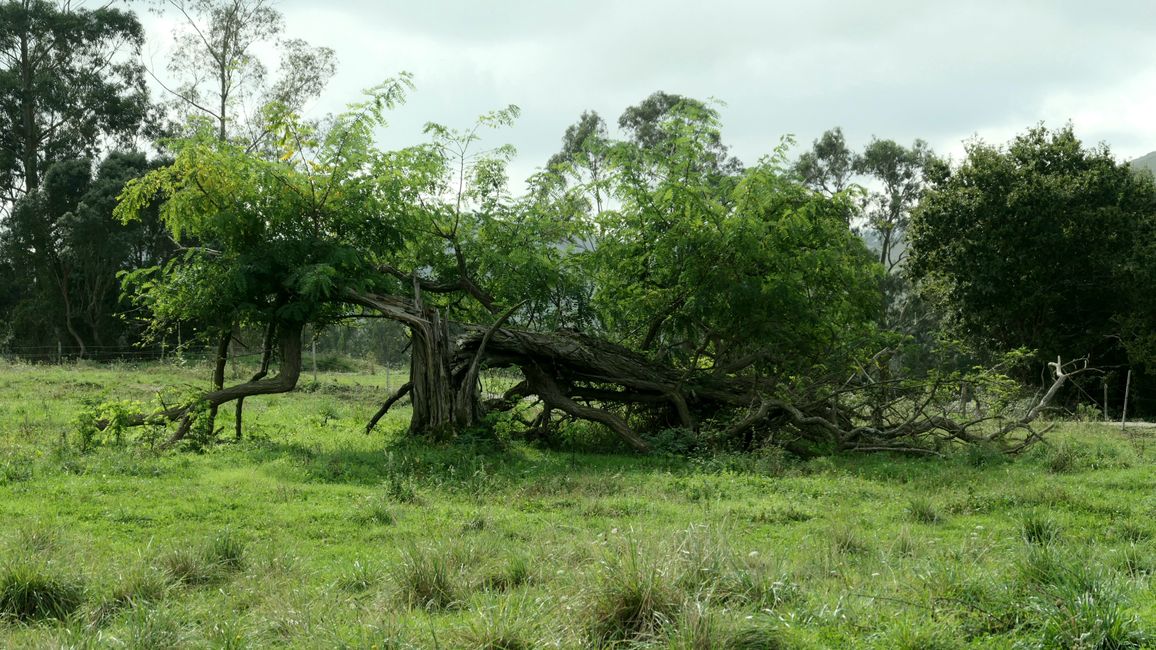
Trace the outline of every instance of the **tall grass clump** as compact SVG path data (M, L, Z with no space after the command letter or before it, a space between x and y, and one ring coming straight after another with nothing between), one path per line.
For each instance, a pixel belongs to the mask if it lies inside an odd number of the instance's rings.
M1061 533L1061 529L1058 523L1048 517L1033 512L1026 515L1021 522L1021 535L1028 544L1040 546L1050 545L1059 540Z
M698 526L689 529L677 549L676 556L680 561L676 584L678 588L693 595L699 601L720 603L726 605L747 605L763 609L772 609L797 596L797 585L773 575L757 552L741 554L733 550L727 541L726 532Z
M117 582L102 598L94 612L94 620L99 623L121 609L156 603L164 598L170 586L167 574L149 567L139 567L131 570L120 578Z
M687 604L677 622L668 628L664 648L671 650L786 650L794 646L784 636L780 629L765 622L756 621L753 617L745 617L740 621L736 621L700 603Z
M1115 580L1100 569L1090 566L1084 559L1063 554L1051 548L1033 548L1021 567L1021 575L1026 581L1028 609L1040 623L1040 632L1044 647L1124 650L1143 647L1154 638L1134 614L1129 613L1127 599Z
M590 589L584 612L585 632L592 646L601 647L623 642L647 640L658 636L663 628L677 616L682 600L679 596L668 567L642 558L636 543L630 542L620 553L606 556L601 563L601 570L596 583Z
M65 620L79 609L85 598L83 584L78 580L61 574L40 563L20 558L0 568L0 620L7 619L23 622L54 619Z
M930 524L935 524L941 521L942 517L935 505L927 498L917 497L910 500L908 505L907 512L912 520L919 523Z
M472 620L459 632L456 647L469 648L479 650L531 650L542 646L542 623L549 615L540 601L532 601L524 597L505 599L494 606L481 609L477 617Z
M157 566L174 582L192 586L209 584L221 580L240 569L244 563L246 550L245 545L234 533L226 530L200 545L176 548L160 556L157 561Z
M405 606L430 611L438 611L453 608L462 602L462 589L459 583L456 563L447 549L441 548L420 549L412 548L403 551L401 559L389 572L395 584L398 598Z

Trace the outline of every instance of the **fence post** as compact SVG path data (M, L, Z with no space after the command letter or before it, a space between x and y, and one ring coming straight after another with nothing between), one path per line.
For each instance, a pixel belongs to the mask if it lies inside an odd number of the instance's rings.
M1121 431L1125 431L1126 421L1126 416L1128 401L1130 386L1130 380L1132 372L1129 368L1127 375L1124 399L1121 422Z

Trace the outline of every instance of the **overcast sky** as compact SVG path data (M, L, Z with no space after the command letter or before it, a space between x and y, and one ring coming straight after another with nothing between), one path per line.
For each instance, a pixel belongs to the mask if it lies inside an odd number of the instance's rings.
M335 49L340 67L323 98L309 108L315 114L338 110L365 88L402 71L413 72L418 89L396 114L382 144L401 147L421 140L420 126L429 120L466 128L481 113L515 103L524 111L516 126L490 141L515 144L519 152L512 174L523 178L557 150L563 131L585 110L596 110L613 125L623 109L657 90L721 100L725 139L739 157L751 163L791 133L803 147L832 126L842 126L851 146L859 148L873 136L907 143L922 137L937 151L960 158L963 140L975 135L997 144L1041 120L1055 128L1070 120L1085 143L1108 142L1118 157L1131 159L1156 149L1156 3L1151 0L1090 1L1048 0L872 0L748 1L632 0L328 0L281 0L287 35ZM146 57L163 57L170 28L158 17L144 17L151 34Z

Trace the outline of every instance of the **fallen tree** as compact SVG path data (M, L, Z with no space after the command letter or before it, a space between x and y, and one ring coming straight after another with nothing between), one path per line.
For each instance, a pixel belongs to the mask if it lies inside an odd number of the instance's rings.
M611 342L574 331L538 332L502 327L503 318L491 326L455 325L463 333L448 351L414 350L426 358L411 369L411 380L386 401L367 426L367 432L395 404L408 394L415 410L410 431L421 433L427 420L421 415L435 409L422 403L430 394L413 391L433 358L445 381L436 409L473 414L456 422L461 426L476 424L483 408L478 382L478 368L518 368L523 379L497 399L486 400L484 407L492 411L511 411L530 397L539 402L546 419L552 413L604 425L622 437L632 448L645 453L650 445L625 414L629 409L636 418L693 431L725 422L721 437L734 440L745 435L745 446L778 440L790 446L792 442L819 443L843 451L892 451L935 454L947 443L990 445L1013 454L1042 439L1044 431L1032 426L1072 375L1084 370L1082 366L1067 371L1059 360L1050 364L1054 379L1022 414L1005 413L966 418L952 411L949 397L958 387L942 379L881 382L862 377L850 379L839 386L817 386L793 395L774 379L676 368ZM412 326L416 343L422 331L437 326L448 327L434 312L427 321L414 303L392 296L362 295L353 298L355 302ZM528 432L549 424L541 416L527 427ZM753 434L756 430L766 435L760 440ZM645 410L650 418L637 417Z

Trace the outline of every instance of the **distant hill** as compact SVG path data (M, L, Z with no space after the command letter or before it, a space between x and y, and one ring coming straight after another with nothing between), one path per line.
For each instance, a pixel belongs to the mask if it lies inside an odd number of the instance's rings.
M1134 168L1140 170L1140 169L1147 170L1155 175L1156 175L1156 150L1132 161L1130 163Z

